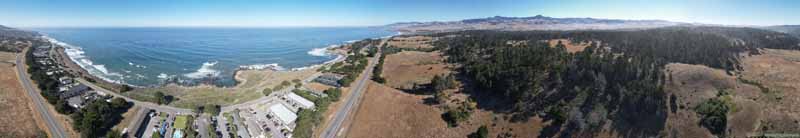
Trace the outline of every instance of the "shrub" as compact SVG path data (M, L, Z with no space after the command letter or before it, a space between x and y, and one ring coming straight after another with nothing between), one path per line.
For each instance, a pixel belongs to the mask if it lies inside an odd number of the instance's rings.
M331 100L334 101L334 102L339 100L341 95L341 89L339 88L330 88L324 91L324 93L326 93Z
M281 85L285 86L289 86L292 84L288 81L285 81L285 80L281 82Z
M728 102L719 98L712 98L696 106L695 109L696 112L701 115L701 119L700 124L701 126L705 127L714 134L720 135L724 135L725 130L727 126L727 114L731 109L732 105Z
M458 123L464 121L470 117L471 113L468 111L462 108L458 108L456 109L450 109L442 115L442 117L448 124L448 126L453 127L459 126L458 125Z
M269 88L266 88L262 90L262 94L265 96L269 96L269 93L270 95L273 91L273 90Z
M212 115L214 116L217 116L220 112L221 111L221 107L218 105L207 105L206 107L205 105L204 112Z
M484 125L480 127L479 127L477 131L472 133L469 136L468 134L468 138L488 138L488 128Z

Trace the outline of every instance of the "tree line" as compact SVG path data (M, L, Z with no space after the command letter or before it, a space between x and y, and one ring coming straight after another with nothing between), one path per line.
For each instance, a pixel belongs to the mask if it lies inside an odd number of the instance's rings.
M122 119L121 114L128 110L133 105L122 98L115 98L108 102L100 98L87 101L85 106L80 109L75 109L67 104L67 99L59 98L58 83L57 76L71 76L68 74L63 74L55 73L51 75L46 74L48 67L35 61L32 54L32 50L28 50L25 57L31 79L35 81L37 86L40 90L41 94L48 102L54 106L57 112L69 115L72 119L73 130L74 129L81 133L81 137L86 137L90 138L103 136L116 124ZM114 135L118 133L109 133L109 135Z
M293 90L293 92L304 98L308 99L314 102L315 105L315 109L300 109L297 115L296 126L293 132L293 137L304 138L311 138L315 128L322 124L323 118L322 114L327 111L329 105L333 102L339 101L341 96L341 89L337 88L329 88L323 92L328 95L325 97L320 97L314 96L307 91L297 89Z
M375 56L375 53L371 53L369 49L367 55L362 54L361 50L369 46L372 47L376 47L380 43L380 39L366 39L359 41L350 44L350 51L347 52L352 55L347 56L344 62L340 62L333 64L330 68L326 70L322 70L322 72L329 72L341 74L345 76L337 82L345 87L350 85L367 66L368 62L367 58L371 55ZM375 50L371 52L376 52Z
M468 31L435 34L432 36L458 36L441 38L434 45L448 56L447 62L461 65L458 69L459 75L464 76L477 86L478 93L506 100L513 120L524 120L536 114L554 122L543 131L542 137L552 136L561 130L565 136L590 136L606 123L613 123L615 129L629 136L647 136L658 135L666 119L666 102L663 87L665 76L662 70L667 63L676 63L698 64L731 71L740 70L739 55L743 53L758 54L759 48L790 49L797 49L799 40L786 34L750 28L714 27L668 27L647 30L609 31ZM544 42L548 40L565 38L577 42L595 42L580 52L568 53L564 45L551 46ZM527 40L523 46L512 46L506 42Z

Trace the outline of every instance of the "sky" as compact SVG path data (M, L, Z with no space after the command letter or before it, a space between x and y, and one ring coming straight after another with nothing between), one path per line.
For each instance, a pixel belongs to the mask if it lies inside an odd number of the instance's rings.
M260 27L311 26L373 26L412 21L449 21L496 16L524 17L540 15L554 17L585 17L615 19L655 19L684 22L732 25L775 25L800 24L800 1L796 0L623 0L440 0L290 0L283 1L271 0L134 0L86 0L82 1L50 0L0 0L0 25L16 27L115 27L184 26Z

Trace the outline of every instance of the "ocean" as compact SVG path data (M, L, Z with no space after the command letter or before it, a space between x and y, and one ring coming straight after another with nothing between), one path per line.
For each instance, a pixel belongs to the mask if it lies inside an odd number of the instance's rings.
M363 27L322 27L318 28L38 28L30 29L42 33L53 41L67 48L67 54L82 67L94 75L112 82L127 84L135 86L158 86L171 82L190 85L209 82L219 86L232 86L236 84L233 78L234 72L242 66L256 67L261 66L273 66L281 70L304 69L302 68L323 63L335 59L338 55L328 53L325 48L331 47L358 40L383 37L393 35L397 33L380 28Z

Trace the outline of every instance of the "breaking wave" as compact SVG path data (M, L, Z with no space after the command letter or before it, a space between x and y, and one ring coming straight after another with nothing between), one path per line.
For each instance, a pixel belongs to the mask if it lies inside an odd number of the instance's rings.
M307 52L309 55L316 56L330 56L331 52L330 50L337 47L341 46L342 45L333 44L335 45L330 45L326 47L320 48L315 48Z
M43 36L41 37L51 43L64 48L67 55L70 59L72 61L88 72L90 73L90 75L96 76L106 81L121 84L123 84L123 75L119 73L109 71L103 64L96 64L90 60L87 56L84 55L85 52L79 47L73 46L63 42L57 40L47 36Z
M327 53L328 48L326 47L324 48L315 48L310 51L306 52L310 55L315 56L328 56L328 51Z
M276 63L271 63L273 64L263 64L245 65L239 66L240 69L251 70L259 70L268 69L280 71L284 70L286 69Z
M191 73L184 74L185 77L196 79L208 77L216 77L220 75L220 71L211 68L219 62L215 61L213 62L206 62L202 64L200 68L196 71Z
M146 66L137 64L131 63L133 62L128 62L129 65L137 68L141 68L145 69L148 67Z

